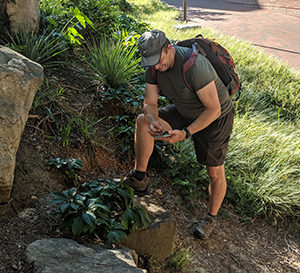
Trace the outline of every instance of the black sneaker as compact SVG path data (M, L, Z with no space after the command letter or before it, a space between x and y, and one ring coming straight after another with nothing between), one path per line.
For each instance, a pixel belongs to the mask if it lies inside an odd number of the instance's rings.
M193 233L194 236L199 239L207 239L214 229L217 223L216 219L213 217L207 214L206 214L203 220L194 228Z
M132 172L131 172L124 178L123 182L127 185L134 189L135 193L138 194L145 194L147 191L149 182L149 178L145 176L141 181L135 178L132 174Z

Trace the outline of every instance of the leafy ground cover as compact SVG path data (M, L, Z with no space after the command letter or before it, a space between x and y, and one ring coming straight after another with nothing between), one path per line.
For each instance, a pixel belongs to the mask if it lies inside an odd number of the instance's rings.
M194 37L200 30L174 30L173 26L177 23L178 13L157 0L119 1L69 1L43 0L41 4L42 17L40 34L36 35L31 34L23 40L19 37L8 38L3 43L24 54L36 53L28 56L38 62L42 51L49 54L44 57L45 81L36 95L19 149L12 200L8 204L1 206L0 251L1 257L0 272L33 272L33 267L25 259L24 250L29 243L39 238L52 237L62 237L73 238L71 230L64 231L59 228L61 221L54 217L54 208L49 204L51 192L64 191L71 194L87 181L102 179L102 181L125 175L132 166L132 149L135 117L140 113L144 90L143 71L138 65L139 56L136 50L136 42L140 34L147 28L163 29L172 40ZM299 76L280 63L245 42L235 40L210 29L200 29L203 35L215 38L228 49L238 64L237 68L243 82L244 91L236 106L237 111L234 131L226 164L229 188L226 200L220 214L220 222L212 239L204 242L195 240L190 234L191 226L205 212L207 204L207 177L203 168L197 164L191 142L187 141L167 146L157 142L149 171L151 178L150 198L168 210L177 219L176 249L173 256L164 263L157 263L149 259L140 260L142 266L153 272L296 272L299 268L299 147ZM47 164L51 158L77 158L83 162L83 169L77 173L61 172ZM87 212L81 219L93 229L93 215ZM83 243L94 241L88 232L76 239ZM52 39L56 39L54 51L48 49ZM75 205L77 218L81 202ZM160 98L161 106L166 102L166 98ZM26 43L29 38L39 42ZM89 205L96 207L93 199ZM123 69L117 70L116 63ZM34 52L27 50L30 45Z

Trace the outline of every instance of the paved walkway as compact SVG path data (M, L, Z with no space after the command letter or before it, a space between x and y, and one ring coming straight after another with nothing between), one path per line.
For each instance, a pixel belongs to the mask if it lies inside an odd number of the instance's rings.
M265 50L270 54L277 57L286 62L296 70L300 70L300 17L286 15L273 10L260 8L259 5L253 5L237 3L233 3L222 0L187 0L187 17L188 23L198 24L204 27L210 27L231 36L251 42L252 44ZM162 0L171 6L181 10L183 5L183 0Z

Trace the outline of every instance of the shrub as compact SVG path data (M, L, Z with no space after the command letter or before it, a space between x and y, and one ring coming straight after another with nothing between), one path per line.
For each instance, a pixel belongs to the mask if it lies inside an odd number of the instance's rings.
M129 233L137 230L138 228L147 226L150 222L150 218L145 209L133 205L133 189L122 183L116 182L112 180L100 178L100 179L87 182L81 185L78 189L74 187L70 189L61 192L53 193L54 199L51 203L60 205L57 211L58 215L62 217L64 227L71 228L74 236L78 236L89 233L96 237L107 241L109 245L122 241Z

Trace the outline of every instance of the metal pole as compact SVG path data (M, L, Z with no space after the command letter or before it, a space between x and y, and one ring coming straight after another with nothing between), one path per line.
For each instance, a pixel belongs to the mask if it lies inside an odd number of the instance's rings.
M187 19L187 0L183 0L183 19L186 23Z

